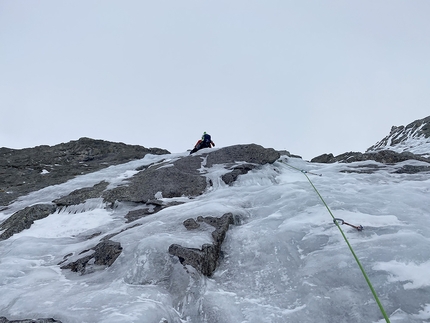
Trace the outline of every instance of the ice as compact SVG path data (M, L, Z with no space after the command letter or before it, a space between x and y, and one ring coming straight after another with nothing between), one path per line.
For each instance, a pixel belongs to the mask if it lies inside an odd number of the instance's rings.
M36 221L35 222L30 230L25 230L13 236L13 239L18 239L23 236L29 236L50 238L73 237L100 227L114 220L111 216L112 212L102 208L81 212L75 212L73 207L68 207L58 213L55 213L46 218Z
M430 261L418 264L416 263L405 263L394 260L388 262L380 263L376 263L374 267L375 270L384 270L392 275L387 278L389 282L402 282L409 281L403 285L404 289L418 289L422 287L426 287L430 285L430 279L425 275L422 274L426 272L430 274Z
M356 262L330 214L301 170L323 175L319 176L306 173L336 218L365 228L360 232L346 225L340 225L361 263L392 322L426 322L430 320L430 251L429 247L430 207L430 178L428 173L410 174L393 174L402 165L391 165L371 173L350 172L375 162L343 164L314 164L298 159L284 158L272 165L267 165L243 175L230 187L219 179L227 170L220 164L208 169L202 159L202 173L215 184L202 195L192 199L181 197L172 200L185 202L127 224L122 216L133 206L122 205L116 209L107 208L100 199L92 199L81 205L69 207L34 223L30 228L0 243L0 315L13 319L33 318L50 316L65 322L116 322L175 323L348 322L385 322L369 288ZM220 216L228 212L234 213L236 223L230 227L223 245L223 256L212 278L203 277L190 266L185 267L166 251L172 243L195 248L212 241L212 227L202 225L201 229L189 231L182 225L184 220L201 216ZM121 184L136 172L136 168L178 158L188 153L174 155L152 156L91 174L79 176L69 182L36 192L22 198L1 214L0 219L5 219L18 209L36 203L49 202L78 188L91 186L105 180L113 187ZM69 254L75 258L98 243L101 237L113 233L119 233L111 239L120 242L124 250L111 267L95 269L93 273L83 275L60 269L58 264ZM156 193L164 202L170 201Z

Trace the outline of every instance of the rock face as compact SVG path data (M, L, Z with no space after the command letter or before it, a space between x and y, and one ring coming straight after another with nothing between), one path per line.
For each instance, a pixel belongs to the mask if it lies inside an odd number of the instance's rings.
M167 150L156 148L146 148L141 146L124 144L86 138L82 138L78 140L53 146L40 146L32 148L18 149L0 148L0 206L5 206L18 197L51 185L62 183L78 175L90 173L112 165L115 165L129 161L142 158L147 154L170 154Z
M181 167L182 163L165 164L154 166L144 170L135 175L128 181L128 185L119 187L108 191L103 194L104 200L109 202L122 201L141 203L145 203L154 199L157 193L161 192L162 196L166 198L185 196L196 196L203 193L207 186L207 180L195 169Z
M234 163L240 161L248 163L262 165L275 162L280 156L279 152L271 148L265 148L259 145L253 144L247 145L237 145L223 148L215 151L207 155L207 161L206 166L210 167L216 164L225 164Z
M224 148L211 152L207 152L196 155L192 155L178 160L172 163L167 163L151 167L140 172L134 176L129 182L127 186L123 186L106 192L103 195L104 200L112 203L116 201L124 201L140 203L146 203L154 199L155 194L160 192L164 198L168 198L184 196L197 196L203 193L206 189L208 184L207 180L200 171L202 164L202 158L206 158L206 163L203 167L211 167L216 164L224 164L231 167L230 175L226 174L223 179L227 184L231 184L241 174L245 174L259 165L275 162L280 156L279 152L272 149L268 149L258 145L251 144L249 145L238 145ZM236 162L243 162L237 166Z
M211 167L217 164L224 164L228 166L231 171L222 176L222 180L227 184L230 185L237 179L239 175L243 175L254 169L260 165L263 165L269 163L273 163L280 158L280 152L270 148L268 149L256 144L251 144L247 145L237 145L224 148L203 156L207 157L206 166ZM242 162L239 164L236 162Z

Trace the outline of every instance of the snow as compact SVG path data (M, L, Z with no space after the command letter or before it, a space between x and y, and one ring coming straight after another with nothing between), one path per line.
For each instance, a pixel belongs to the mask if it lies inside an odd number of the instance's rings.
M226 185L219 179L226 171L220 164L207 169L203 158L201 171L215 184L206 193L193 199L185 197L170 199L186 203L169 207L132 223L125 223L124 215L134 206L123 205L111 210L100 199L92 199L81 205L67 208L34 223L31 228L0 242L0 315L13 319L53 317L64 322L91 322L200 323L242 322L246 323L323 322L385 322L361 272L331 216L303 173L287 165L323 176L307 174L336 217L365 228L361 233L345 224L341 227L363 266L392 322L428 322L430 318L430 251L428 247L430 242L430 177L428 173L410 174L392 174L400 165L387 166L371 174L344 172L371 163L331 164L312 164L299 159L284 157L272 165L267 165L239 177L233 186ZM185 268L166 251L174 243L197 248L212 241L210 226L188 232L182 224L183 220L200 216L220 216L227 212L233 212L237 223L231 226L223 246L223 259L212 278L203 277L190 266ZM21 198L0 214L0 222L21 208L38 203L49 202L78 188L91 186L105 180L113 188L135 174L135 168L184 157L189 153L159 156L148 155L143 159L108 168L95 173L80 176L63 184L44 189ZM76 258L99 242L103 235L119 233L111 239L121 243L123 252L111 267L83 275L60 269L58 265L68 253Z
M419 135L420 130L427 124L423 123L421 126L415 129L409 129L406 131L401 128L398 132L391 135L387 138L387 142L381 141L376 144L374 149L368 151L391 150L399 153L404 152L410 152L428 158L430 157L430 137L425 138L425 135ZM407 137L399 143L393 145L392 141L405 135Z
M383 148L388 149L398 152L401 152L408 151L415 154L422 155L425 157L429 157L430 155L429 153L430 149L430 138L425 138L424 136L419 138L413 137L409 137L405 140L401 142L401 143L394 146L388 146Z

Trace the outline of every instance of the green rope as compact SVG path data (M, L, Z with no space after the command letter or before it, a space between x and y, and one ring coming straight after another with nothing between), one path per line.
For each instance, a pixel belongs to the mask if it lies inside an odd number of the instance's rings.
M337 221L336 221L334 216L330 209L321 195L308 176L305 171L299 169L286 163L286 165L290 167L303 173L317 194L325 206L329 213L332 217L335 223L342 235L349 248L359 267L372 293L379 307L379 308L387 323L391 323L384 309L382 304L379 299L361 263L355 253L346 236Z

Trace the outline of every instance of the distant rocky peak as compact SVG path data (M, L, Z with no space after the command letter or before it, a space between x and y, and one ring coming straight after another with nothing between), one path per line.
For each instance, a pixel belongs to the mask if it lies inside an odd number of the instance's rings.
M392 150L400 153L403 152L410 152L418 155L422 155L426 157L430 157L430 115L428 117L414 121L406 126L393 126L391 129L390 134L369 148L368 148L366 152L373 152L383 150Z

